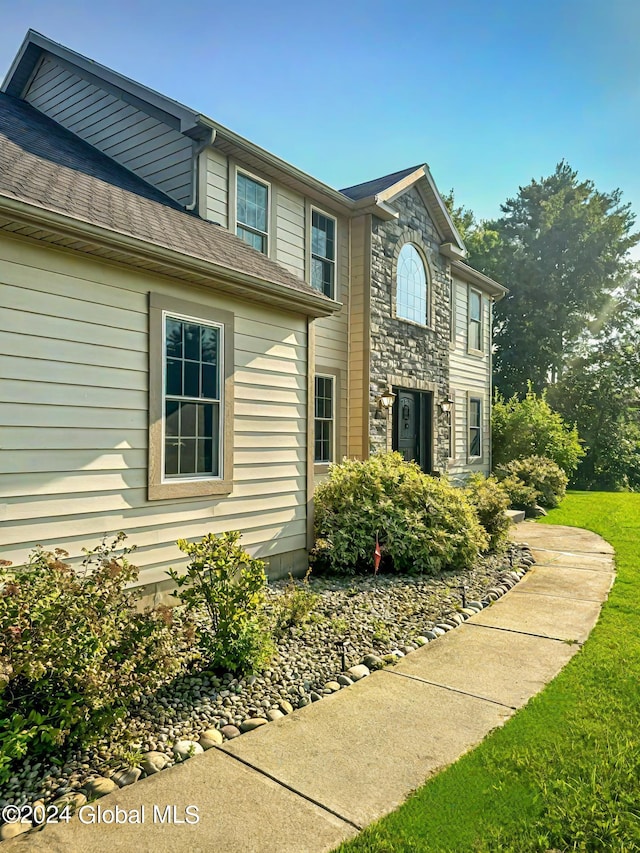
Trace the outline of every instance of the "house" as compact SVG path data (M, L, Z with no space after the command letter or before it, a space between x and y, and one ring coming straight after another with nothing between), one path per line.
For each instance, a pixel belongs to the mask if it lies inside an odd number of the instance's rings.
M491 306L506 290L464 263L465 249L426 166L422 165L338 192L215 122L30 30L5 80L0 95L0 385L0 546L2 557L20 563L35 544L66 548L74 557L107 532L125 531L136 546L142 581L157 598L167 589L165 570L182 562L174 541L238 528L249 551L266 561L273 576L304 568L311 534L313 490L332 462L348 455L361 458L378 449L398 449L431 472L458 477L489 469Z

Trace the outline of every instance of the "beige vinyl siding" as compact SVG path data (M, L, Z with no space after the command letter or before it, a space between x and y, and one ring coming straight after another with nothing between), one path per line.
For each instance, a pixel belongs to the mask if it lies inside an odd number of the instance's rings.
M46 55L23 98L32 105L184 206L190 202L192 191L192 142L177 130L90 82L49 55Z
M272 190L275 194L276 216L276 260L295 274L303 278L305 274L305 200L303 196L288 188L272 184Z
M450 353L450 387L451 397L455 403L454 413L455 427L455 457L449 466L449 473L452 478L460 478L473 470L488 474L490 462L490 429L491 371L490 348L491 344L490 313L490 301L486 294L482 294L482 326L483 356L475 355L467 352L468 322L468 300L469 284L454 277L455 311L455 341ZM482 399L482 461L471 464L468 461L468 396Z
M19 564L35 544L66 548L74 558L106 533L124 530L138 547L135 556L143 584L163 580L166 567L183 563L174 541L232 529L243 530L243 542L254 555L269 558L306 547L306 468L307 342L306 319L292 313L270 310L206 290L12 238L0 236L0 308L3 318L0 340L1 376L0 399L0 555ZM234 486L230 496L147 501L148 395L147 336L149 290L235 313Z
M216 149L211 147L206 150L205 168L206 172L206 207L205 218L217 223L228 229L228 191L229 169L226 156Z
M349 340L349 389L348 393L349 417L348 452L349 456L363 458L368 453L368 423L365 419L365 408L368 404L369 365L369 349L370 345L368 325L366 321L369 309L367 295L369 258L368 217L358 217L351 222L351 274Z
M315 358L316 372L337 374L341 377L337 387L341 390L336 401L336 422L335 451L336 461L340 461L348 452L348 383L347 379L349 335L348 322L349 288L349 222L337 217L337 252L336 299L342 303L342 309L332 316L314 321L315 339ZM325 477L324 473L316 476L316 483Z

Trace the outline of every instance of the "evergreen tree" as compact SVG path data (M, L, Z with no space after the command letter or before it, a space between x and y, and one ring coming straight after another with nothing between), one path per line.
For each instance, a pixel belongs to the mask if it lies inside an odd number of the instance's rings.
M517 196L501 206L503 216L495 221L477 223L471 212L455 205L452 192L445 200L451 205L454 221L459 225L469 253L468 263L508 287L509 295L495 306L495 349L494 367L496 385L505 396L526 393L529 381L535 391L542 391L547 383L560 378L589 325L609 303L612 294L629 271L628 250L640 240L640 234L632 232L635 217L628 204L623 204L621 190L605 193L597 190L592 181L579 179L576 171L562 160L551 175L520 188Z

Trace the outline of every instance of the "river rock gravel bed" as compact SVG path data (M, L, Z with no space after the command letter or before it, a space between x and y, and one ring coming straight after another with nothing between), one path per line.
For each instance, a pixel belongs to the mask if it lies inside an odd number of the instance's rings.
M307 588L318 596L309 622L289 628L277 644L277 653L269 668L255 676L236 678L229 674L218 677L201 673L184 675L132 707L102 740L88 750L61 757L59 766L29 758L0 793L0 807L38 802L63 804L70 798L77 807L83 793L93 797L133 782L252 729L339 690L444 633L499 596L516 583L533 562L527 545L511 545L504 555L482 557L472 569L429 576L394 576L312 577ZM268 594L271 604L284 593L288 582L271 582ZM5 836L8 825L0 828L0 839Z

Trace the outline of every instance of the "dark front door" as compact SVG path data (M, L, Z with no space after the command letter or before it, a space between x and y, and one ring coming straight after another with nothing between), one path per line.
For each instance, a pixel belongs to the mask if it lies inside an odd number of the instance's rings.
M395 388L396 398L394 405L393 432L393 449L399 451L407 461L416 461L425 472L430 473L432 469L431 447L432 439L431 427L432 423L432 394Z

